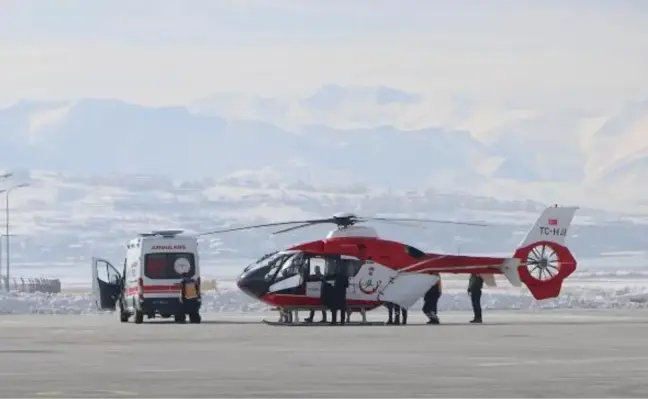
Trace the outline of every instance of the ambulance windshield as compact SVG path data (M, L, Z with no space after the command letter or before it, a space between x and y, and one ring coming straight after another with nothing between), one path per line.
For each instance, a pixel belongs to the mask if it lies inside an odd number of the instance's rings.
M195 258L193 253L150 253L145 256L145 261L144 274L147 278L156 279L180 279L185 272L194 277L195 272Z

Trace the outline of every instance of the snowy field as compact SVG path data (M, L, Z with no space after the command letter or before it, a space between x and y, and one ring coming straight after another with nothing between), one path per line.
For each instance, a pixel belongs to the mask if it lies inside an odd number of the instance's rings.
M566 281L561 296L553 300L535 301L525 288L513 288L504 280L498 279L498 287L486 287L482 300L485 309L498 310L519 309L615 309L648 308L648 271L599 271L577 273ZM97 312L94 308L89 286L80 283L59 294L35 294L11 292L0 292L0 314L88 314ZM267 310L266 306L243 294L236 287L233 277L219 278L217 289L204 292L203 312L257 312ZM470 302L466 290L467 279L462 276L450 276L444 279L444 292L439 304L441 312L451 310L470 310ZM422 303L414 304L414 309L420 309Z

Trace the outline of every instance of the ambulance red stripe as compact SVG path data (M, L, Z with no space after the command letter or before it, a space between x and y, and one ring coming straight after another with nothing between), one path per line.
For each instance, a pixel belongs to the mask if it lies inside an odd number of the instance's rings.
M174 284L172 285L145 285L142 287L144 293L174 293L180 291L180 285ZM136 286L130 287L126 290L127 295L136 294L139 292L139 288Z

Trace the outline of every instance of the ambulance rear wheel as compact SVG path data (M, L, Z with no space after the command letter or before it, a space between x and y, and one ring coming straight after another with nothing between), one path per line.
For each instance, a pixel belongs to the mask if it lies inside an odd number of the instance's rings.
M136 324L140 324L143 323L144 317L144 313L138 310L135 310L135 322Z

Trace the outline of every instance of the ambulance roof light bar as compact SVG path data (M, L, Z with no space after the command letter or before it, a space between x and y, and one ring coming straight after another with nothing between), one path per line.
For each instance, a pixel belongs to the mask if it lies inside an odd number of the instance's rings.
M184 232L184 230L155 230L149 233L140 233L141 238L142 237L150 237L159 235L165 237L174 237Z

